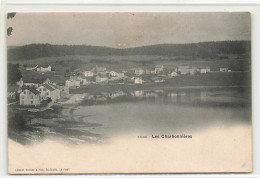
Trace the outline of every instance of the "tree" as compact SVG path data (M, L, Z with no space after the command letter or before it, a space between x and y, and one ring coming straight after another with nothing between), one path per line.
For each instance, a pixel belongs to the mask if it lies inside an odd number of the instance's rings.
M22 75L19 69L19 64L16 64L8 63L8 83L10 84L14 84L22 78Z

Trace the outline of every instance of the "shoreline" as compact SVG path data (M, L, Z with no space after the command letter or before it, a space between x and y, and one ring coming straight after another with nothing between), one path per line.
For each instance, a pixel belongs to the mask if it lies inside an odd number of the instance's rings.
M223 89L240 88L249 89L252 87L250 86L242 85L238 85L232 86L224 85L220 86L220 85L213 86L208 85L188 86L166 86L168 85L162 86L157 86L137 85L125 85L127 84L122 85L116 84L110 85L97 84L93 85L83 86L77 89L71 89L71 94L82 94L87 92L87 94L107 93L109 93L119 91L130 92L134 91L138 91L143 90L143 91L160 90L177 90L186 89L184 90L191 89Z

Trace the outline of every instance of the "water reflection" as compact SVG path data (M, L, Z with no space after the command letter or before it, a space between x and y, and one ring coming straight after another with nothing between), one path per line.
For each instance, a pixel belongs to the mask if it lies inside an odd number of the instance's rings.
M127 93L120 91L115 92L109 94L109 101L105 104L110 104L120 102L135 102L140 101L147 102L151 102L159 104L164 104L183 105L202 106L200 105L220 107L233 106L239 107L240 106L249 106L251 101L250 96L250 92L244 90L240 88L238 89L227 90L225 89L217 89L219 90L214 89L210 90L202 89L190 90L192 89L182 90L137 90ZM92 96L88 98L90 99L94 97ZM102 99L106 101L106 99ZM98 98L100 97L95 97Z

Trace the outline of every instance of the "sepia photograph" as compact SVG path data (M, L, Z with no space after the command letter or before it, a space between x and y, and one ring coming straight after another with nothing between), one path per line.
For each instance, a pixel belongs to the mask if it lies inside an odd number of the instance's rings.
M251 58L251 14L247 12L59 12L8 12L6 18L7 74L8 170L8 174L98 174L121 173L252 173L252 139Z

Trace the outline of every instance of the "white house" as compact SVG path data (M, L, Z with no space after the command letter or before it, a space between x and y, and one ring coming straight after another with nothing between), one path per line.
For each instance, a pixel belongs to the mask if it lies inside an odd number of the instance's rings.
M85 77L93 77L94 75L95 74L91 71L85 71L84 74Z
M200 67L199 70L200 73L203 74L210 72L210 67L208 66L204 67Z
M43 66L38 66L37 69L38 72L51 72L51 66L49 65L41 65Z
M138 77L139 78L135 78L134 81L135 84L142 84L143 82L143 80L142 79Z
M52 102L56 102L59 98L60 100L60 91L58 87L54 85L48 84L44 84L37 88L37 89L40 93L40 98L41 100L45 100L49 98L53 99L52 100Z
M24 88L20 94L20 102L19 100L20 105L29 106L35 106L40 105L40 92L36 90L33 88L25 88L25 90Z
M182 66L178 66L177 71L179 74L183 75L187 75L188 74L192 75L196 74L197 70L198 70L197 67L193 67L186 65L180 65Z
M116 77L118 73L114 71L110 71L109 73L109 77Z
M80 81L78 80L72 79L68 79L67 81L66 79L65 85L72 88L73 87L77 87L75 88L80 87Z

